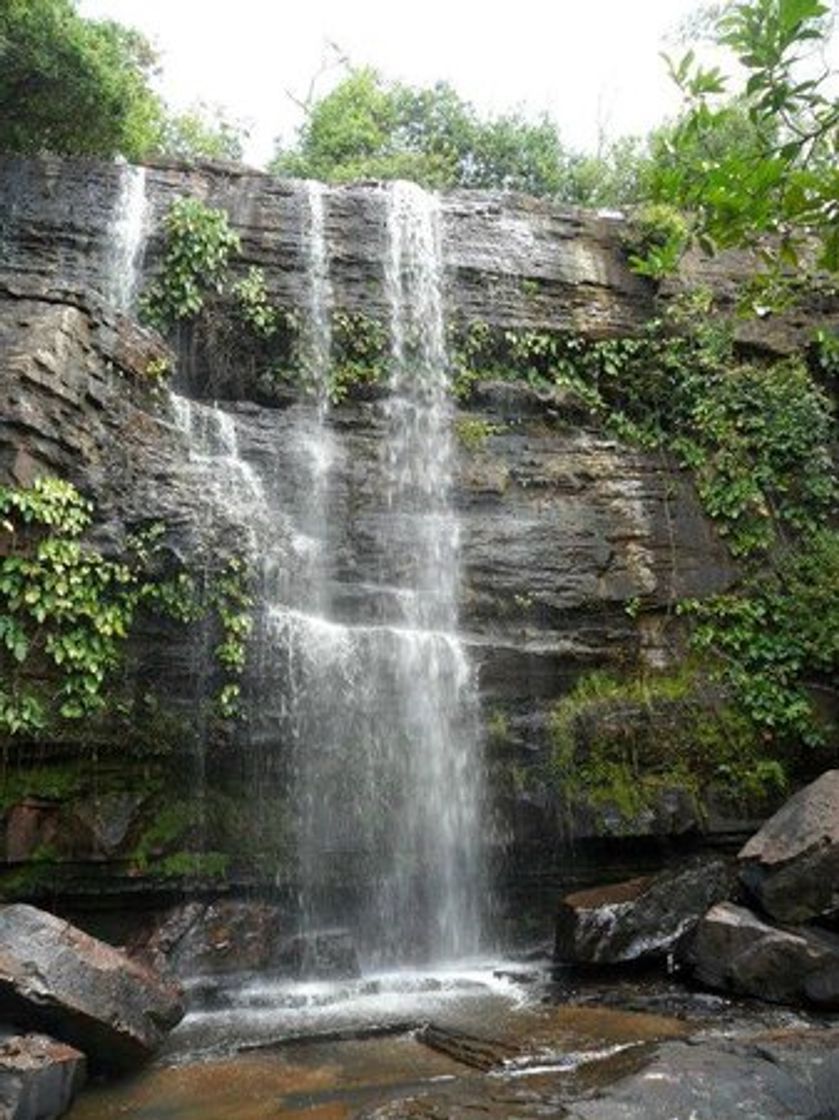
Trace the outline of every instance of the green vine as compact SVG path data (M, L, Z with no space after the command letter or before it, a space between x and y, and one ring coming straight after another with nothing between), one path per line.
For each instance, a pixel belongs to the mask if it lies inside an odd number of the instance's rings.
M128 538L124 560L111 560L80 539L91 524L92 506L69 482L45 477L27 488L0 487L0 665L3 671L0 689L0 732L12 735L35 733L58 720L80 720L104 709L106 679L120 663L123 647L139 608L145 607L186 624L204 617L207 609L191 575L183 570L161 579L150 574L165 529L157 524ZM244 664L244 645L250 622L242 561L231 560L226 570L210 586L209 603L217 611L225 637L216 653L220 664L227 674L240 675ZM227 683L219 700L224 714L231 714L239 686Z
M229 677L239 678L245 669L247 641L253 626L251 611L253 599L248 589L248 567L242 558L234 557L229 559L223 571L215 578L210 591L209 600L218 617L222 632L222 639L215 651L216 659ZM217 703L220 714L227 719L238 715L241 689L238 679L231 679L224 684L217 697Z

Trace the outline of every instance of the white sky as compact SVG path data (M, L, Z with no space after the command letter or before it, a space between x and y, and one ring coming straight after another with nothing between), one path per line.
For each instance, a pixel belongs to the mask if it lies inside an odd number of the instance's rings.
M160 50L164 70L159 91L178 110L200 100L221 105L252 128L247 158L261 164L272 154L274 137L281 134L290 141L302 115L286 91L302 98L326 56L325 40L334 40L356 65L373 65L387 77L424 85L443 78L485 112L519 107L532 115L547 110L558 124L563 141L571 147L595 147L599 129L612 136L644 132L677 109L678 99L658 52L664 47L679 54L682 48L665 42L683 17L697 8L700 0L515 0L495 9L488 0L238 0L81 0L78 11L85 16L113 18L142 30ZM318 94L326 93L342 75L332 70L317 83Z

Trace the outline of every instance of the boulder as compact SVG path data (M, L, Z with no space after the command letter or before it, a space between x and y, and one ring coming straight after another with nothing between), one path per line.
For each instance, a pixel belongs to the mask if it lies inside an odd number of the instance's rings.
M741 880L768 915L780 922L794 924L832 915L839 911L839 769L825 772L821 777L794 795L748 842L739 853Z
M26 904L0 906L0 1018L30 1029L44 1031L86 1052L95 1070L109 1071L130 1068L151 1056L169 1030L181 1020L184 1010L180 989L116 949L88 935L59 918Z
M729 895L734 879L731 863L721 859L693 861L680 869L568 895L560 902L556 926L555 959L561 963L610 964L659 958L667 955L692 931L710 906Z
M67 1109L86 1079L86 1059L82 1053L70 1046L43 1035L33 1034L18 1034L0 1031L0 1115L6 1120L51 1120L62 1115Z
M809 1002L829 1007L836 998L836 982L839 965L839 935L809 928L780 929L768 924L744 907L727 902L713 907L699 924L689 954L697 979L710 987L756 997L773 1002L792 1003Z
M344 929L326 929L296 935L283 944L276 956L275 963L280 970L297 979L353 979L361 976L356 949L349 932Z
M180 977L192 977L200 975L221 975L235 972L264 970L270 967L277 948L281 919L279 908L263 902L220 898L210 903L191 902L180 905L167 912L158 923L130 946L131 954L148 962L161 971L169 971Z

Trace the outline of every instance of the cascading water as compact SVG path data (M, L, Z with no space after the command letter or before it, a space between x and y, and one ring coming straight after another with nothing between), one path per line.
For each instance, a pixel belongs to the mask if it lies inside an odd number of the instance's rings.
M369 960L386 963L461 958L478 949L484 881L479 841L483 795L473 673L456 634L458 566L457 523L449 503L452 465L437 207L432 197L404 183L385 190L387 248L384 271L392 337L391 380L382 460L385 476L381 547L389 563L378 589L392 606L386 624L346 626L326 617L324 595L307 602L276 604L271 615L276 681L283 694L279 714L283 740L293 744L301 909L305 927L350 921ZM323 275L323 266L315 260L309 276Z
M146 191L146 168L123 164L119 166L120 182L113 218L109 230L110 238L107 265L107 298L118 310L126 314L132 311L138 292L141 270L140 266L145 238L148 205Z

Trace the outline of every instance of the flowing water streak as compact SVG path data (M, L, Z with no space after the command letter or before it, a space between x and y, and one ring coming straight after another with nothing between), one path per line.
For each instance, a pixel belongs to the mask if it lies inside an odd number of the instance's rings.
M146 168L121 163L119 170L120 184L113 217L109 230L109 243L107 259L106 296L119 311L128 314L132 311L140 285L142 257L145 242L148 205L146 190Z
M329 259L325 231L325 186L313 179L305 182L307 211L305 239L307 250L306 264L309 314L304 330L304 361L317 404L319 421L323 423L329 404L329 380L332 338L330 313L333 305L332 289L329 271Z
M459 531L450 496L453 469L452 422L443 309L443 282L439 200L412 184L394 183L387 190L387 252L385 283L391 330L391 374L388 418L387 483L395 550L401 552L406 582L415 592L405 600L406 637L395 650L404 689L401 699L409 737L411 797L406 801L402 830L419 860L423 879L420 889L427 900L431 957L453 959L475 951L480 942L480 901L485 887L479 838L482 825L483 788L475 680L457 637L457 598L459 578ZM396 868L385 887L380 904L393 920L398 911L410 908L410 895L418 885Z

